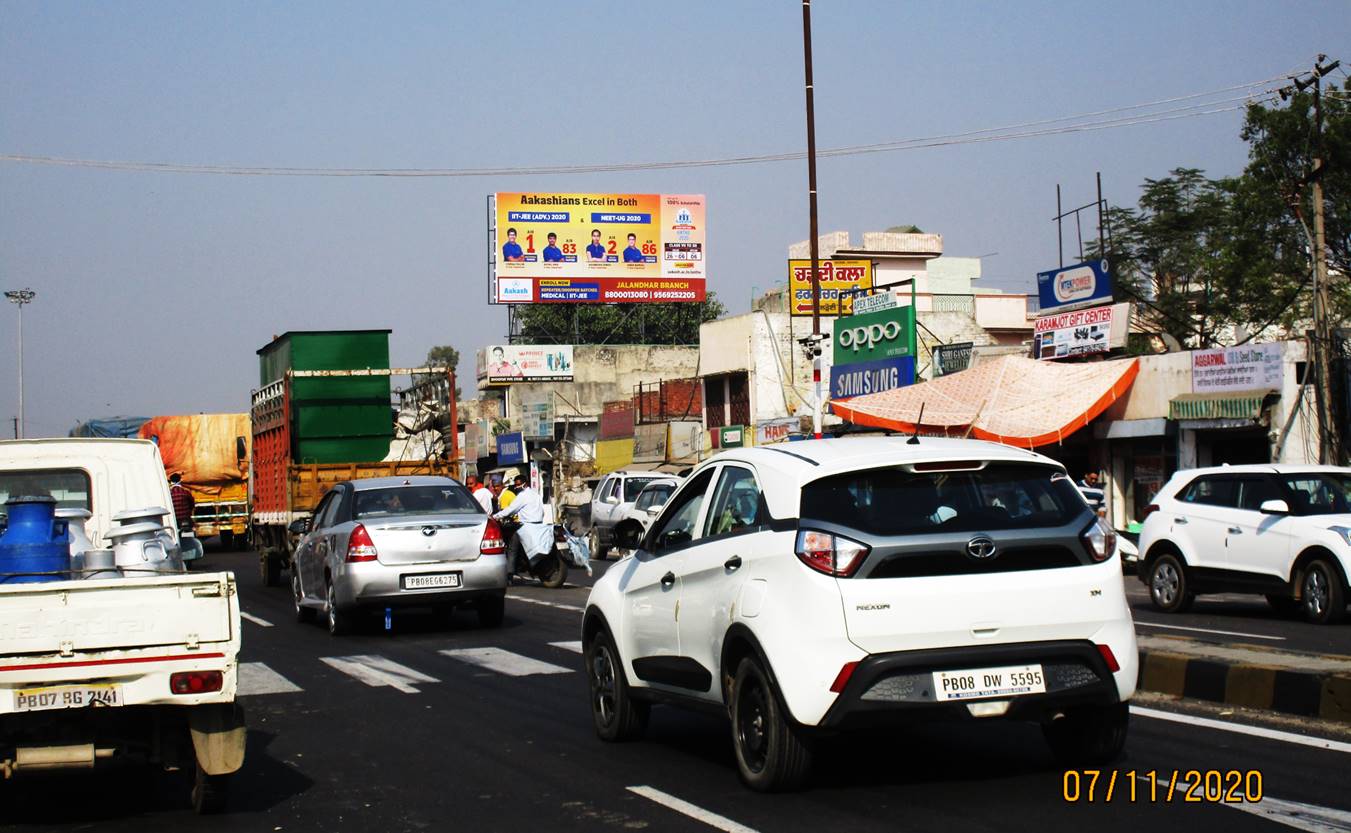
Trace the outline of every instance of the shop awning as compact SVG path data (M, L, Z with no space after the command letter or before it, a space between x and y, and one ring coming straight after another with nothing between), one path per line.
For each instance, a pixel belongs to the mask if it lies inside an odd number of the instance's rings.
M1061 363L1016 356L1003 356L963 371L916 385L832 402L833 412L856 424L914 432L923 405L921 433L969 436L1028 448L1058 442L1088 424L1127 391L1140 370L1137 359L1084 363Z
M1274 389L1256 389L1218 393L1198 393L1182 394L1171 399L1169 405L1169 419L1176 420L1220 419L1241 419L1254 420L1260 419L1266 397L1276 394Z

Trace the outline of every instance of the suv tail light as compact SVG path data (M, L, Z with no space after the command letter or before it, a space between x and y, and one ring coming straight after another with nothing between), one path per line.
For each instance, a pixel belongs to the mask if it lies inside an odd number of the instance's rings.
M1116 534L1105 521L1099 518L1081 533L1081 539L1094 562L1104 562L1111 558L1116 548Z
M500 523L495 518L489 517L486 523L483 535L480 544L480 555L501 555L506 553L506 545Z
M349 544L345 559L349 563L374 561L378 558L378 553L368 532L363 524L356 524L349 537Z
M797 556L804 564L822 574L839 577L851 577L863 562L870 550L868 546L831 533L803 529L798 532L795 550Z
M1120 666L1111 649L1107 644L1098 644L1097 648L1107 666L1109 671L1113 673L1120 671Z
M1141 523L1152 513L1160 510L1159 505L1151 503L1144 508L1143 513L1140 518Z
M223 686L223 675L221 671L215 670L207 671L193 671L172 673L170 680L171 692L179 695L206 693L220 691Z

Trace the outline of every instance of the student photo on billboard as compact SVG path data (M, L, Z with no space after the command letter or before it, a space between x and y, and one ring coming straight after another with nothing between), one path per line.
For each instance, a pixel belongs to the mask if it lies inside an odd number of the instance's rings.
M543 251L543 258L544 262L561 263L564 259L562 251L557 245L557 235L550 231L547 236L547 245Z
M503 246L503 257L506 262L524 262L524 252L516 240L517 231L514 227L507 230L507 241Z
M636 240L636 234L630 233L628 236L628 246L624 249L623 256L624 263L645 263L645 258L638 246Z
M591 242L586 249L589 262L604 262L606 253L605 248L601 241L601 233L599 229L593 229L591 233Z

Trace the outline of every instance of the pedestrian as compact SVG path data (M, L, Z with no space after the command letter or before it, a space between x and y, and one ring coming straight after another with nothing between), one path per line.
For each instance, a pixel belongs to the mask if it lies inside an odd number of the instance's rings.
M177 526L180 532L190 532L193 528L192 516L195 506L195 500L189 490L182 482L182 475L178 471L169 476L171 502Z
M1094 470L1090 470L1085 473L1079 484L1081 486L1087 488L1101 488L1099 484L1099 476L1098 472Z
M491 515L494 511L494 497L492 492L484 486L481 480L476 475L470 475L466 480L466 484L475 500L486 513Z

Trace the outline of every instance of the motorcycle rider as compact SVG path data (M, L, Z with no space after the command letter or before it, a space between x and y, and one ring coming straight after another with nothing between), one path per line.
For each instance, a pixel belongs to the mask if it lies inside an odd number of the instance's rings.
M497 512L494 516L499 521L515 516L521 525L508 547L508 564L516 564L523 554L533 567L540 557L551 552L554 546L553 526L545 522L544 511L541 494L529 485L523 476L518 475L514 480L515 497L507 507Z

